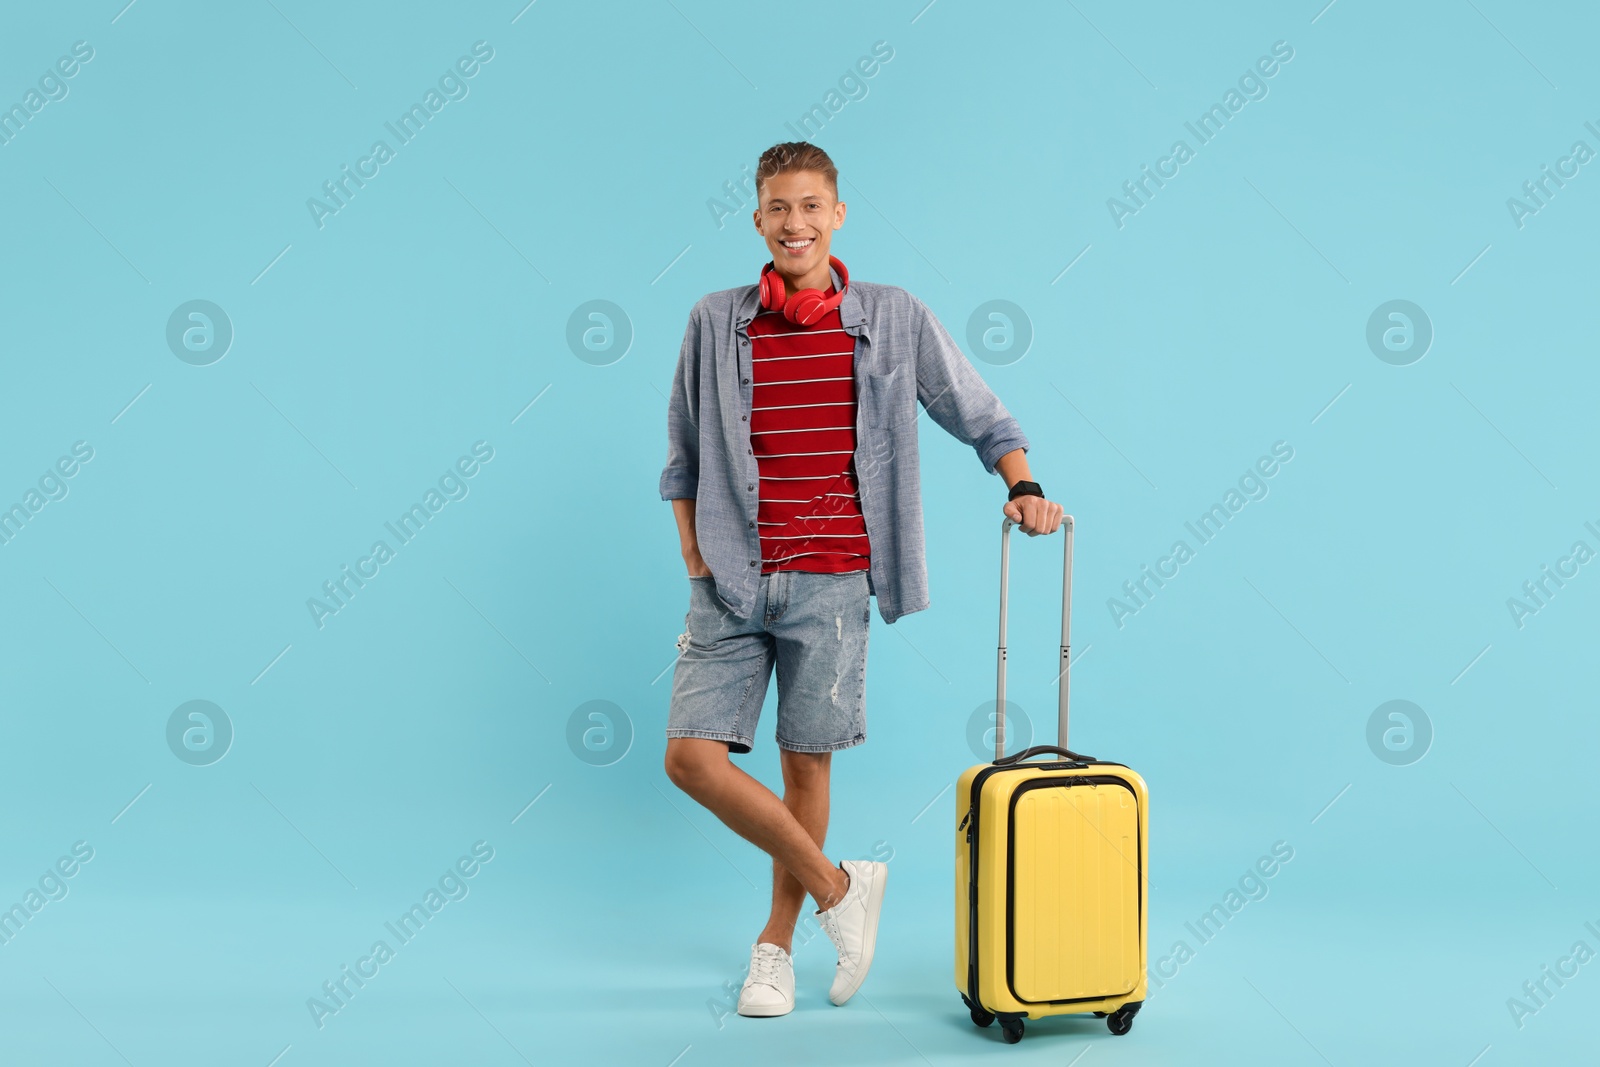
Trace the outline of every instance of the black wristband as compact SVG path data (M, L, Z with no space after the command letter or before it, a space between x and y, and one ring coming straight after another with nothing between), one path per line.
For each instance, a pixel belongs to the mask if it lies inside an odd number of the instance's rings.
M1044 493L1038 483L1025 480L1019 480L1010 489L1008 500L1013 500L1020 496L1029 495L1044 497Z

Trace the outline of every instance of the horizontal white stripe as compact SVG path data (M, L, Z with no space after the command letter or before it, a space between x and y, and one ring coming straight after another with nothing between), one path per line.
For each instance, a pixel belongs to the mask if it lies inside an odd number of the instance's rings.
M859 515L823 515L819 516L795 516L794 519L818 519L863 518ZM760 520L757 525L787 525L789 520L774 520L770 521Z
M755 359L756 363L764 363L796 359L819 358L835 356L851 356L855 353L849 351L844 352L832 352L812 354L801 354L785 356L762 356Z
M786 433L840 430L853 430L855 426L841 426L827 427L805 427L789 429L752 431L752 436L757 436Z
M843 377L836 377L816 379L807 379L766 382L759 382L753 383L757 386L765 386L783 384L800 384L816 382L843 381L852 381L852 377L847 376Z
M772 498L768 498L762 499L762 504L808 504L812 501L823 498L826 496L842 496L853 499L856 494L852 493L819 493L814 496L810 496L802 501L776 501Z
M839 473L818 475L816 476L776 476L764 475L760 476L760 481L783 480L844 480L844 471Z
M865 532L859 533L827 534L822 533L799 535L768 535L763 539L767 541L790 539L833 538L853 538L866 536Z
M798 409L823 406L847 406L855 403L855 401L842 401L840 402L825 402L791 405L763 405L755 409L764 411Z
M813 503L817 497L802 499L786 499L766 498L761 501L763 503L794 503L798 504L802 503L807 504ZM825 493L817 495L822 497L831 496L843 497L854 499L856 494L840 493Z
M843 556L849 558L868 558L868 554L847 552L838 550L824 550L820 551L798 553L788 556L769 559L763 559L762 563L781 563L791 559L796 559L806 556L816 556L820 555L833 556Z
M846 450L844 451L831 451L778 454L764 453L758 455L757 459L768 458L780 458L814 456L831 455L846 455L853 454L853 450Z

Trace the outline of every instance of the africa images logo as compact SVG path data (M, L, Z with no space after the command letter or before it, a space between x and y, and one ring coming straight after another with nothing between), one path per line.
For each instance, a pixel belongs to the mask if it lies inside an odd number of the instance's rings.
M353 172L349 164L342 164L339 176L324 183L322 189L325 200L312 196L305 202L311 218L319 230L324 228L326 219L339 213L365 184L379 175L382 167L396 158L398 148L407 145L419 135L433 116L439 114L449 102L465 100L470 92L469 82L495 55L494 48L481 39L473 44L470 56L463 55L437 79L437 88L429 86L420 102L415 102L392 122L384 122L385 128L394 139L394 145L383 139L374 141L367 155L357 159Z
M1182 137L1174 141L1168 154L1156 160L1154 172L1149 164L1142 164L1140 177L1123 182L1122 191L1127 200L1114 197L1107 198L1106 205L1111 220L1119 231L1125 227L1127 218L1137 215L1169 181L1179 176L1182 167L1196 157L1198 149L1219 136L1232 117L1240 113L1248 102L1264 100L1269 92L1268 83L1296 54L1287 41L1279 40L1272 45L1271 55L1263 55L1237 79L1238 88L1228 87L1220 102L1214 103L1192 122L1185 121L1184 127L1196 139L1193 147Z
M409 544L418 537L433 517L443 510L448 502L464 500L470 493L470 482L495 456L493 445L480 439L471 448L472 456L463 455L437 479L437 488L430 486L419 501L384 526L396 543L392 546L384 539L375 540L367 554L356 559L353 571L350 564L343 564L338 576L323 583L322 596L308 597L306 604L311 620L319 631L324 628L326 619L346 608L367 583L382 573L382 568L397 558L399 548Z

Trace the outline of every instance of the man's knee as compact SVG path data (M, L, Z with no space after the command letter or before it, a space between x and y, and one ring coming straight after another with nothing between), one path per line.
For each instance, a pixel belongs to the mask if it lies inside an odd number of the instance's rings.
M667 743L664 764L665 773L673 783L686 792L690 792L730 762L728 756L728 745L724 742L701 738L669 737Z
M781 754L781 764L785 785L803 789L807 788L825 786L829 780L832 752L801 752L784 749Z

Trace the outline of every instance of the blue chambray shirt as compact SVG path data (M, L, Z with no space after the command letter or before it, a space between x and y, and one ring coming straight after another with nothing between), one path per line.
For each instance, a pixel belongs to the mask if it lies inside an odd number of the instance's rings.
M886 624L929 605L917 441L917 402L946 432L974 449L985 470L993 474L999 456L1031 445L1019 426L926 305L901 287L851 280L840 306L842 327L854 337L854 374L857 402L855 469L870 551L868 584ZM696 534L701 555L712 572L718 597L739 617L748 619L755 607L762 557L756 522L760 484L748 423L753 407L752 367L747 326L760 307L757 284L708 293L691 311L674 376L667 417L668 454L659 482L660 499L694 498Z

